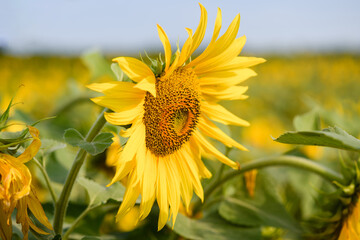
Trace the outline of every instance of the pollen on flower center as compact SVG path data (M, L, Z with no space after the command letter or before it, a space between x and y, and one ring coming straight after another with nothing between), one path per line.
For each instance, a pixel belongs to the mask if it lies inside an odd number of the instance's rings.
M143 119L146 131L146 146L151 152L157 156L166 156L181 148L184 143L188 141L192 133L196 126L200 112L199 87L198 79L193 70L180 67L167 77L159 77L156 81L156 98L148 92L145 97L144 109L145 111Z

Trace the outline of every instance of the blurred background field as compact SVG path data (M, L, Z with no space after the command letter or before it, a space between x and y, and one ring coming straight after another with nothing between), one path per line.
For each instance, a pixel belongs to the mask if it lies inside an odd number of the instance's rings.
M156 31L156 23L162 25L168 34L174 50L177 42L182 46L185 34L184 27L196 28L200 14L197 4L192 1L173 4L160 0L157 4L147 1L141 4L135 2L108 1L100 6L96 1L66 1L62 4L40 1L36 3L18 2L5 3L4 14L0 15L0 85L0 114L15 96L10 122L15 124L9 130L16 131L43 118L56 117L38 124L44 146L53 144L60 149L50 155L46 167L57 193L61 192L62 186L77 150L64 144L63 134L66 129L75 128L85 135L101 110L90 98L98 95L85 87L90 83L117 80L111 69L111 58L121 56L133 56L139 58L139 52L147 51L150 55L157 56L162 50ZM221 103L240 117L249 121L251 125L247 128L219 126L251 151L245 153L234 149L230 153L231 158L242 163L256 158L289 152L295 155L304 156L337 169L339 152L329 148L292 146L274 142L272 138L277 137L287 131L308 129L317 130L331 126L338 126L360 139L360 33L357 29L360 16L357 11L360 7L358 1L348 1L344 4L338 1L295 1L277 1L269 3L265 1L243 2L236 1L210 2L203 3L209 12L209 22L202 49L210 40L217 7L222 9L224 30L238 12L242 13L239 37L244 34L249 38L241 55L266 58L267 62L253 68L258 76L249 79L242 84L249 86L248 99ZM300 222L318 210L315 200L320 193L314 189L331 188L329 184L318 177L298 170L281 168L273 170L261 170L259 175L266 175L276 182L271 190L279 193L282 202L293 217ZM113 222L118 204L114 207L98 210L88 215L75 232L85 235L96 235L119 231L132 231L139 213L137 208L118 225ZM113 175L113 169L105 165L106 153L89 158L82 174L105 186ZM86 206L85 191L78 184L72 196L67 222L74 220ZM35 167L31 165L40 198L50 219L54 210L41 175ZM157 211L140 224L139 239L145 234L156 235ZM228 196L245 192L242 177L224 187L223 194ZM221 167L210 161L204 160L213 174ZM284 233L275 229L268 229L273 240ZM215 146L225 153L225 146L214 141ZM261 181L256 182L257 189L268 186ZM107 126L104 131L119 131L119 129ZM313 126L314 119L320 119L320 126ZM123 238L136 239L131 233ZM87 50L96 47L100 52ZM121 139L121 145L127 140Z
M321 128L337 125L356 137L360 137L360 127L359 123L360 107L359 97L360 87L360 56L355 54L294 54L290 55L265 55L267 62L254 68L259 75L248 80L243 84L249 86L248 94L249 98L245 100L228 102L224 101L224 105L237 115L249 121L252 125L246 128L221 126L223 130L248 148L251 152L231 151L230 158L244 163L255 158L292 151L330 166L337 166L337 154L335 150L317 147L303 147L297 148L272 141L272 137L277 137L287 131L294 130L294 117L312 112L321 118ZM45 145L53 142L62 143L64 131L68 128L75 128L85 135L101 109L88 99L96 95L85 86L92 82L100 82L116 80L111 70L111 57L103 57L99 52L88 52L80 57L50 56L31 56L23 57L7 55L0 55L0 75L1 83L0 94L1 109L5 109L11 98L15 96L11 120L21 125L12 125L14 131L40 119L55 116L57 117L38 124ZM318 194L314 189L323 185L328 186L316 176L295 170L288 170L284 172L280 168L264 171L276 178L278 185L276 191L281 192L288 209L294 215L298 214L299 219L309 215L316 206L313 197ZM84 223L78 227L80 233L89 235L117 231L130 231L134 229L138 210L134 210L124 220L116 224L112 221L116 210L116 207L106 214L102 211L90 215ZM47 169L58 193L59 193L76 151L70 147L60 150L49 157ZM113 169L105 165L105 153L90 159L83 174L97 181L106 186L113 173ZM34 165L32 169L38 173L34 180L38 187L39 196L51 218L52 206L44 182ZM78 185L72 197L71 212L68 221L77 216L85 203L84 192ZM142 231L135 231L137 237L154 233L155 214L145 223L140 223ZM216 173L217 166L210 162L209 169ZM219 149L226 151L222 144L214 142ZM89 229L87 224L95 221L93 228ZM304 181L308 183L299 187L299 181ZM294 195L293 191L298 191L299 195ZM277 234L270 230L272 236ZM127 140L122 139L122 144ZM258 54L247 54L253 56ZM309 188L308 184L314 186Z
M322 106L325 110L337 112L346 119L352 119L346 115L351 114L360 114L360 104L358 100L360 89L360 55L342 54L294 54L292 55L264 56L268 62L254 68L259 75L250 79L243 84L249 86L248 94L250 99L233 103L223 103L228 107L252 123L251 127L243 129L245 141L252 145L262 147L272 143L270 135L274 137L287 130L291 130L293 118L297 115L307 112L317 105ZM72 117L71 125L85 129L84 122L91 122L99 108L88 99L94 94L85 87L91 82L111 81L113 77L110 70L111 58L106 58L106 62L97 62L104 68L109 68L104 72L93 72L96 61L90 62L79 57L35 56L21 57L6 55L0 55L0 71L1 87L0 91L1 103L1 109L5 108L12 97L16 95L15 102L19 103L16 107L16 111L20 112L22 117L34 120L57 115L62 112L83 106L84 113L78 112L78 117ZM262 146L261 140L270 140ZM340 127L347 129L345 125Z

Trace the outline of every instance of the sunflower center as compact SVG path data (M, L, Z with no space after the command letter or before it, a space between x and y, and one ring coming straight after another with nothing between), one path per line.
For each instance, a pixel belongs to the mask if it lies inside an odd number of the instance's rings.
M145 142L146 140L146 146L151 152L157 156L165 156L170 154L181 148L181 146L189 140L196 126L200 112L199 87L198 79L193 70L189 69L185 69L180 67L167 77L159 77L156 81L156 98L147 92L145 97L144 108L145 111L143 121L145 125L146 133Z

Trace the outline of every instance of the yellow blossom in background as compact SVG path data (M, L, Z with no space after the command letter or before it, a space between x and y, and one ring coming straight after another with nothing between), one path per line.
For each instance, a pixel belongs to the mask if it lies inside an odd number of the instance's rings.
M138 206L135 206L127 212L123 217L117 220L116 227L119 230L123 232L129 232L135 229L139 224L140 210Z
M158 25L158 33L165 50L165 61L161 66L160 73L150 69L145 63L134 58L126 57L119 57L114 59L129 78L135 82L113 82L90 84L89 88L106 95L91 99L97 104L112 109L115 113L105 113L105 119L113 125L124 125L133 124L130 128L123 132L122 136L129 138L117 161L116 173L110 184L127 178L126 191L124 198L117 215L117 221L132 209L137 198L141 193L140 220L145 218L149 213L156 198L160 210L158 228L162 229L171 216L173 225L180 207L181 199L188 210L193 192L203 201L203 190L200 179L212 177L202 161L201 156L204 152L213 155L221 162L237 169L239 164L232 161L210 144L205 135L218 140L229 147L235 147L242 150L247 150L219 129L211 120L228 125L249 126L248 122L238 117L217 103L222 100L237 100L246 99L246 86L237 85L256 74L250 67L266 61L262 58L248 57L238 57L246 41L245 36L236 39L241 18L238 14L223 35L219 37L220 29L222 24L221 9L218 10L213 36L208 46L203 53L191 61L190 57L199 46L204 37L207 23L207 11L200 3L201 17L199 25L195 33L190 29L186 29L189 36L181 50L177 50L172 61L171 46L167 36L163 29Z
M257 169L253 169L255 170L248 171L244 173L245 182L246 188L248 192L250 197L254 197L254 195L256 184L256 178L258 171Z
M359 197L357 201L357 202L350 211L349 215L347 217L344 221L342 225L342 228L338 240L360 240L360 204Z
M115 133L113 133L114 137L112 138L113 142L107 149L106 154L106 160L105 162L106 166L113 167L111 166L116 166L117 160L119 159L121 151L122 150L119 136Z
M36 196L35 192L31 185L32 177L30 171L24 164L32 159L38 151L41 145L39 137L39 132L35 127L28 126L30 134L33 138L32 142L20 156L14 157L5 153L0 153L0 175L1 179L0 184L0 209L2 212L0 219L0 235L2 239L11 239L12 232L11 215L15 208L17 209L16 221L22 225L22 231L25 239L28 239L28 235L29 227L41 234L48 234L36 226L30 218L27 211L30 210L37 220L49 229L53 229L48 220L40 203Z
M323 156L324 150L322 147L316 146L303 146L302 148L306 155L307 156L311 159L315 160L319 159Z
M284 151L290 147L273 141L272 137L278 136L285 131L279 120L273 118L267 117L269 118L254 119L250 127L243 130L243 139L251 145L258 149L272 151Z

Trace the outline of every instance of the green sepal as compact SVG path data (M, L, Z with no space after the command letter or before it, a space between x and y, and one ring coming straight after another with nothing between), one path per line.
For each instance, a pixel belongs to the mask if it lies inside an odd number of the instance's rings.
M12 105L12 103L14 98L12 98L8 106L7 105L7 109L1 114L0 119L0 131L5 128L7 127L6 124L9 117L10 109Z

